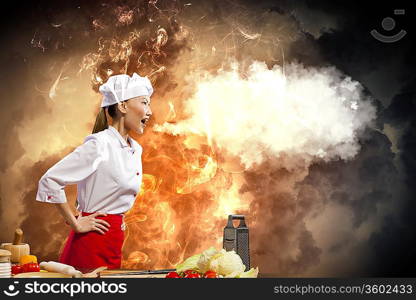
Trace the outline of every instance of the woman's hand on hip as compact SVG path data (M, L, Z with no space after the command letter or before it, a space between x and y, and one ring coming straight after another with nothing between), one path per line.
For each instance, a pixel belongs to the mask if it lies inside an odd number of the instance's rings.
M96 213L86 216L80 216L77 218L76 227L75 231L78 233L83 233L91 231L97 231L102 234L104 234L109 230L110 224L104 220L95 218L95 217L100 216L106 216L106 214L104 213L96 212Z

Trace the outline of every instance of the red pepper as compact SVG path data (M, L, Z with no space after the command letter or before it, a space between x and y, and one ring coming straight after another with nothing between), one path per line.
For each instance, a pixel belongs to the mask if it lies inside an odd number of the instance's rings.
M23 272L40 272L40 268L39 264L35 263L27 263L22 266Z
M15 275L23 272L23 269L21 265L17 264L13 265L12 264L11 272L12 270L12 275Z

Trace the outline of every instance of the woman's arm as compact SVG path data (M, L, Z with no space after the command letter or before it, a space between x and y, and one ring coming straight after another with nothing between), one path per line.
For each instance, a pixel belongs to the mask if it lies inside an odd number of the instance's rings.
M85 142L50 168L41 178L38 185L38 191L36 197L37 201L53 203L65 203L67 201L64 189L66 185L76 184L83 180L95 172L101 162L107 157L104 149L97 137L90 135L85 140Z
M87 216L81 216L76 218L68 205L64 189L66 185L75 184L83 180L95 172L98 166L106 156L102 146L96 136L90 135L85 140L83 144L79 146L71 153L66 156L48 170L39 181L38 190L35 200L43 202L54 203L57 208L68 224L72 227L74 231L79 233L91 231L97 231L103 234L108 230L109 224L105 221L94 217L106 214L97 213Z
M97 216L106 216L106 214L97 212L88 216L80 216L77 218L74 216L67 202L63 203L57 203L55 204L58 209L60 213L65 219L75 232L82 233L92 231L97 231L102 234L109 230L110 224L104 220L94 218Z
M63 203L56 203L55 205L68 224L70 225L73 230L77 232L77 220L73 213L72 212L67 202Z

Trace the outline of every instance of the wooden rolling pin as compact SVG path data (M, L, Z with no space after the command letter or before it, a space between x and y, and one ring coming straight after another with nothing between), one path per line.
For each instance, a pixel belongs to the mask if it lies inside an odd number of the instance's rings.
M78 278L82 277L82 273L74 268L73 266L67 265L65 264L52 261L48 261L50 262L41 262L40 264L40 268L47 271L52 272L56 272L58 273L70 275L70 276Z
M15 231L13 243L3 243L1 246L2 248L11 252L11 262L15 263L19 263L20 262L20 258L21 256L30 254L30 248L28 244L24 243L22 243L23 237L23 233L22 229L18 228Z

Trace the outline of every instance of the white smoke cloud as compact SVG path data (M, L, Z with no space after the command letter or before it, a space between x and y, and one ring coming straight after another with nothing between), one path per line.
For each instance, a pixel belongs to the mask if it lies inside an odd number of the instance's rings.
M346 160L354 157L360 149L358 138L361 131L376 118L376 110L370 100L363 95L363 88L359 83L344 75L334 67L316 68L307 68L294 62L283 69L276 64L271 70L263 62L253 62L246 73L241 77L238 63L233 63L231 70L222 70L216 75L205 73L192 75L189 80L198 80L196 92L185 104L187 114L189 118L176 124L166 123L153 128L157 131L167 132L175 135L180 134L193 133L206 135L219 147L240 158L247 168L261 163L270 155L277 157L283 154L302 156L307 160L322 159L326 161L339 158Z

